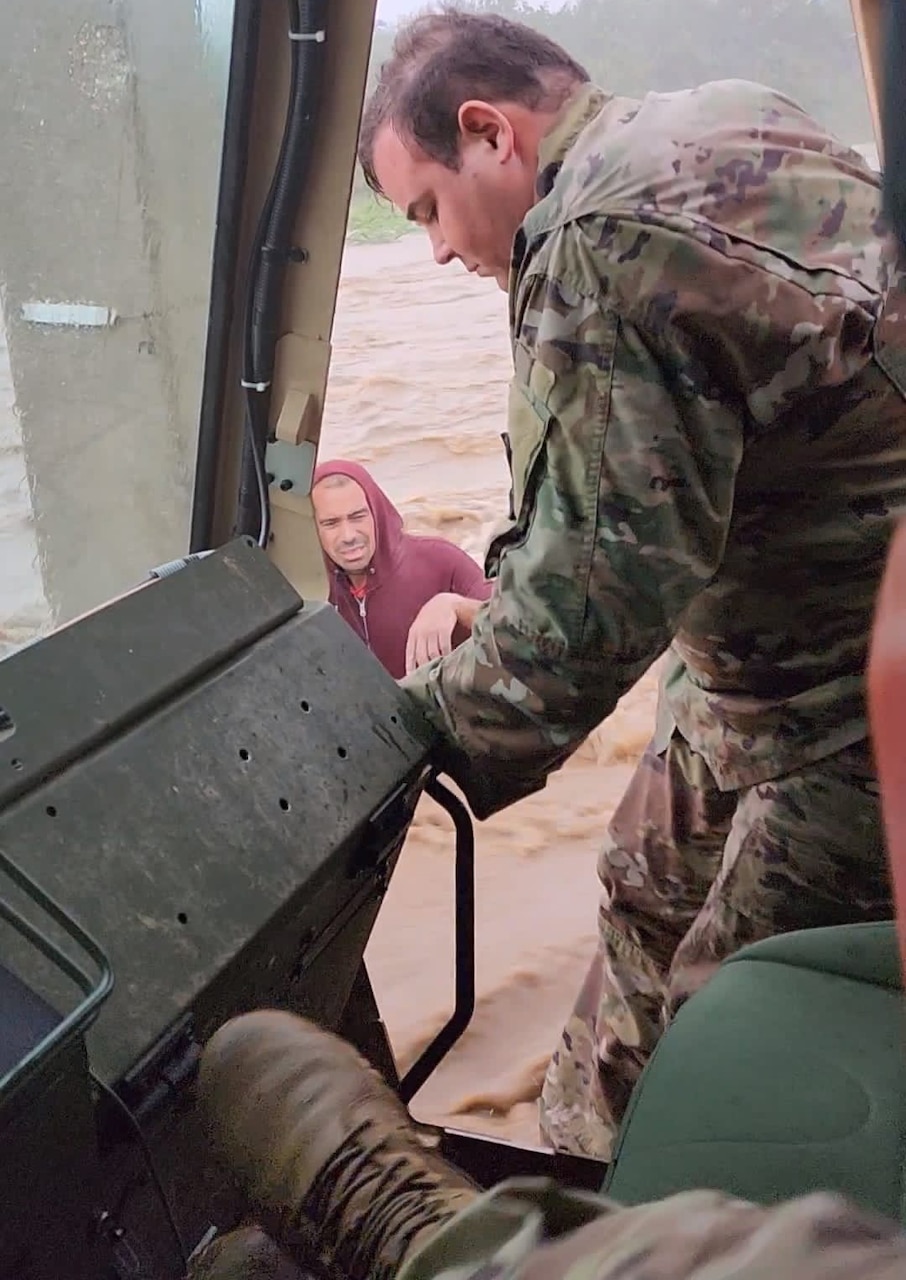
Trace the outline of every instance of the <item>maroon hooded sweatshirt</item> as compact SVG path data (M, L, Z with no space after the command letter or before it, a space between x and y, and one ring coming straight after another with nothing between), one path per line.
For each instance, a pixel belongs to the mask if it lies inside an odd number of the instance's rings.
M375 523L375 551L367 572L364 594L357 598L347 574L324 553L330 584L329 600L395 679L405 676L407 639L411 625L424 604L439 593L452 592L472 599L487 600L493 587L469 555L444 539L404 533L402 517L385 493L359 463L339 459L317 466L313 478L313 486L330 475L343 474L359 484L364 492ZM453 645L461 644L470 633L458 626L453 634Z

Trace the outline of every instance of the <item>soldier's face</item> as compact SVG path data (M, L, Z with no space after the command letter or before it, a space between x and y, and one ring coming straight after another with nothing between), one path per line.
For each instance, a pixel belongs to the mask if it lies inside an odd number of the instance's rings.
M373 157L379 184L391 202L428 233L436 262L442 265L458 259L470 273L495 279L502 290L507 288L513 238L534 197L534 157L521 151L513 124L504 112L484 103L467 103L460 108L461 136L459 168L452 169L427 156L417 145L402 138L387 124L376 135Z

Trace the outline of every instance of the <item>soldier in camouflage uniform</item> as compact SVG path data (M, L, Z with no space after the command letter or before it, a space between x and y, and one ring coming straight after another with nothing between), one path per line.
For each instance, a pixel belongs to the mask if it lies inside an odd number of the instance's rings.
M658 731L612 821L601 857L600 946L549 1068L541 1101L542 1132L558 1148L607 1160L629 1095L671 1012L741 945L785 930L890 917L891 902L865 716L863 673L872 609L895 510L906 500L905 310L898 301L899 277L879 238L880 183L858 154L837 142L792 100L738 79L632 101L606 93L559 47L519 23L455 10L419 17L402 30L364 115L359 153L367 179L428 231L438 263L456 260L508 289L514 372L509 408L513 524L490 548L486 572L497 580L466 644L403 681L417 707L444 735L443 761L480 820L540 788L656 658L668 651Z
M562 1190L543 1180L512 1181L482 1195L423 1142L399 1102L347 1044L292 1015L264 1012L237 1018L215 1035L203 1054L199 1093L217 1146L270 1235L253 1225L216 1240L192 1260L190 1280L295 1280L309 1274L313 1254L349 1280L659 1280L892 1280L906 1275L906 1237L895 1227L834 1196L817 1194L765 1209L710 1191L689 1191L653 1204L624 1209L600 1197ZM892 859L906 866L906 811L899 790L906 707L900 706L906 553L906 525L897 536L879 603L870 670L875 737L887 793L886 815ZM900 938L906 963L906 921L900 913ZM895 153L902 177L905 147ZM898 227L906 249L906 226Z
M399 1100L347 1043L286 1012L263 1011L236 1018L216 1033L203 1052L198 1093L216 1149L261 1222L217 1238L192 1258L189 1280L304 1280L319 1259L323 1274L353 1280L770 1280L892 1280L906 1276L906 1237L897 1228L835 1195L814 1194L771 1207L756 1206L710 1190L690 1190L651 1204L623 1208L599 1196L565 1190L544 1179L511 1180L483 1194L456 1170L444 1163L413 1124ZM878 753L888 788L886 811L892 858L906 865L906 812L898 791L906 718L901 675L906 655L903 638L906 526L899 532L880 599L871 662L872 708ZM906 921L900 916L901 938L906 958Z
M896 1227L832 1194L815 1194L767 1209L712 1191L689 1191L649 1204L624 1209L600 1196L562 1189L541 1178L510 1180L483 1194L423 1142L398 1099L347 1043L286 1012L264 1011L236 1018L217 1033L202 1055L201 1092L216 1145L268 1234L255 1225L216 1239L192 1258L189 1280L303 1280L318 1262L321 1274L353 1280L701 1280L899 1280L906 1274L906 1239Z

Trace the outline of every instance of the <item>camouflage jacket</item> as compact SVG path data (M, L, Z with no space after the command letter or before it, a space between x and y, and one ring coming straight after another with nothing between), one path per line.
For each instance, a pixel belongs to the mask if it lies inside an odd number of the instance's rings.
M817 1193L765 1207L713 1191L684 1191L658 1201L625 1207L589 1193L565 1189L540 1179L512 1179L486 1193L446 1223L405 1261L397 1280L768 1280L901 1280L906 1272L906 1238L897 1225L833 1193Z
M479 818L539 788L660 653L673 647L664 689L672 721L707 761L720 787L734 789L777 777L866 736L863 672L873 607L895 511L906 499L906 397L906 306L902 305L902 276L887 258L879 224L880 183L858 154L839 145L788 98L751 82L725 81L632 102L585 85L570 101L541 146L537 201L517 233L509 283L514 372L509 413L514 523L490 548L486 570L497 582L467 644L403 682L448 743L444 765L460 783Z

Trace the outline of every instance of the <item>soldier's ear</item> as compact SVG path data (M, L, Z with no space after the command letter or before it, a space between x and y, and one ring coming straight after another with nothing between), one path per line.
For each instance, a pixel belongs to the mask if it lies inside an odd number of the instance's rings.
M478 145L489 149L498 161L505 161L512 153L514 145L513 128L506 114L492 104L472 98L460 106L457 117L462 147Z

